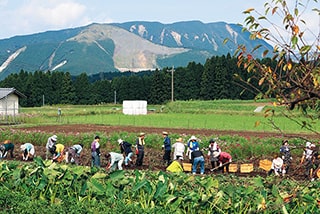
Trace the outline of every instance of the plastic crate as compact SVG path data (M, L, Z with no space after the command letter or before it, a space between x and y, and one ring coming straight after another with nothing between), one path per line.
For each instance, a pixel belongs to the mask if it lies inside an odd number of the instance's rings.
M230 164L229 167L229 172L237 172L238 170L238 164Z
M252 163L248 163L250 164L241 164L240 167L240 172L243 173L248 173L253 172L253 170L254 168Z
M191 172L192 170L192 164L190 163L185 163L181 164L183 165L183 170L187 172Z
M259 168L264 169L262 170L269 171L271 169L272 161L266 159L264 160L260 160L259 163Z

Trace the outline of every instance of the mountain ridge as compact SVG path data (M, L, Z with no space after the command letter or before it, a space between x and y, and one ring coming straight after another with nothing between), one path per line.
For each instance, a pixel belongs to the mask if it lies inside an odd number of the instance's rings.
M243 44L250 48L260 44L266 48L272 50L271 46L263 40L249 40L249 32L243 32L240 26L223 22L201 23L203 22L195 20L193 21L186 21L169 24L163 24L159 22L136 21L121 23L115 23L105 24L93 23L86 26L79 27L19 36L15 36L7 39L0 40L0 80L13 73L17 73L22 69L26 71L33 71L37 70L46 71L48 70L52 71L56 70L70 72L73 76L85 72L89 75L105 72L136 71L151 70L158 68L176 66L174 67L185 66L190 62L203 63L209 58L216 55L220 55L233 54L239 44ZM234 43L223 44L226 38L230 38ZM263 51L257 51L257 56L261 56Z

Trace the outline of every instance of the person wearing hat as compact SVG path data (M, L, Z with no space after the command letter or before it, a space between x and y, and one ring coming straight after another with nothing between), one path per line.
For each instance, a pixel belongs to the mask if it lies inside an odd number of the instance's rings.
M195 151L199 150L199 144L196 137L194 135L188 140L187 147L187 151L186 155L188 156L191 163L192 163L192 152Z
M130 164L132 164L132 160L131 158L133 154L133 152L131 148L132 146L133 145L129 143L126 141L121 140L123 139L118 139L118 144L119 142L121 152L123 155L123 153L125 154L125 158L124 163L125 161L125 166L129 166L128 165L130 161Z
M14 149L14 144L9 140L5 140L1 146L0 144L0 158L4 158L6 157L8 152L10 152L10 157L12 158L14 157L13 153Z
M55 135L53 135L49 137L47 141L46 148L46 160L49 160L47 159L52 157L53 157L53 156L55 152L55 148L52 147L57 143L57 136Z
M25 143L20 146L20 149L22 153L21 155L23 160L25 161L30 160L32 160L35 154L35 150L34 145L33 145L30 143Z
M269 170L268 175L270 175L274 172L276 176L278 176L282 174L283 175L284 175L283 168L283 163L284 163L282 158L277 155L275 155L273 160L272 163L270 171Z
M136 162L136 166L141 166L143 165L144 153L144 147L145 143L144 139L145 137L145 133L141 132L143 133L140 133L138 138L136 140L136 153L137 157Z
M170 164L171 160L171 140L168 135L168 132L165 131L163 132L162 133L164 141L163 139L163 145L162 147L164 150L163 160L166 165L168 166Z
M99 136L95 136L95 137L92 143L91 144L91 148L92 162L91 166L94 167L94 166L99 167L100 167L100 143L99 145L100 138Z
M218 168L219 162L217 157L214 157L214 152L219 152L220 154L221 150L218 145L216 141L214 139L210 139L209 143L208 152L208 157L210 161L212 169L216 168L217 166Z
M315 147L315 145L310 142L306 142L306 144L299 164L304 165L305 169L305 174L306 178L311 178L313 163L312 165L313 151L313 147Z
M288 173L290 165L292 161L292 158L289 145L288 140L283 140L282 146L280 148L280 153L282 156L284 168L283 171L284 175L286 173Z
M176 142L172 145L173 151L174 149L173 159L176 160L183 160L185 149L185 145L183 144L183 140L180 136L180 138L176 139Z
M214 153L213 151L213 156L218 159L219 165L219 169L223 172L229 172L229 166L232 161L232 158L230 154L226 152L221 152L215 151ZM210 170L213 171L213 169Z
M67 163L73 163L77 165L79 165L80 161L80 155L83 149L83 144L79 143L81 144L76 144L68 148L67 157Z

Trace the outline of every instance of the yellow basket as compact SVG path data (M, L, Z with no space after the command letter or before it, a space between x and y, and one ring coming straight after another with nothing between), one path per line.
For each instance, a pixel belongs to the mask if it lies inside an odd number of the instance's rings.
M252 163L250 164L241 164L240 167L240 172L243 173L249 173L253 171L253 167L254 168Z
M192 170L192 164L190 163L183 163L183 167L184 171L191 172Z
M264 159L266 160L260 160L259 163L259 168L264 169L262 170L269 171L271 168L272 162L270 160Z
M229 167L229 172L237 172L238 170L238 164L230 164Z

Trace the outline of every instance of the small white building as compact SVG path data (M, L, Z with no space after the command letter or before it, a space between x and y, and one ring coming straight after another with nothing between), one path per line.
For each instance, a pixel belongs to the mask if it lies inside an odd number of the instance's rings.
M26 96L21 93L14 88L0 88L0 114L2 117L7 116L13 116L18 115L19 111L19 98L25 98Z

